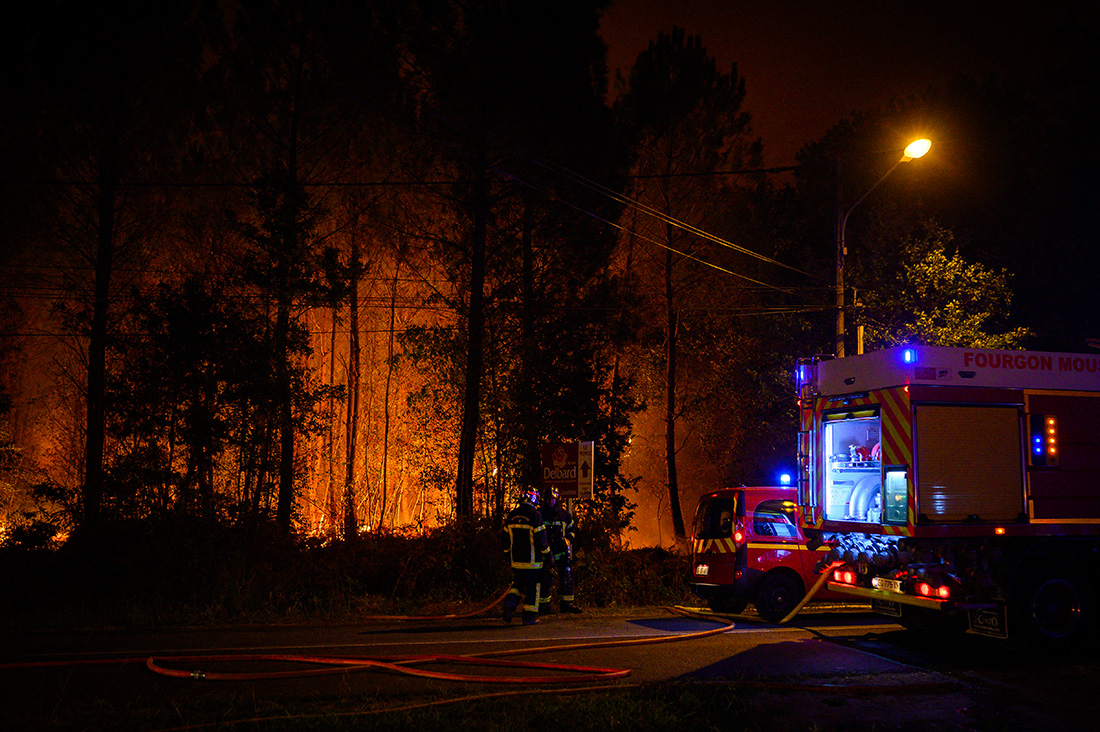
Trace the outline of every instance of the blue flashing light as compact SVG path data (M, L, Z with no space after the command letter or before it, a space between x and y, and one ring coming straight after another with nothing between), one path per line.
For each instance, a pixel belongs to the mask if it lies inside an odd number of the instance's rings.
M780 475L780 485L787 486L791 484L792 476L788 473L784 473Z
M904 362L908 364L916 362L917 358L916 350L912 348L907 348L903 350L902 358Z

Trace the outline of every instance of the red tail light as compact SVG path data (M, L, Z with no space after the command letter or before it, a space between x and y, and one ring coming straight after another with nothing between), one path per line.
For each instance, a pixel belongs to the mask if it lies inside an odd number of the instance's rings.
M733 525L732 539L736 547L740 547L745 544L747 537L744 529L744 525L742 519L737 519Z
M838 582L845 584L855 584L856 578L855 572L837 569L834 573L834 579Z
M928 582L922 582L916 586L917 593L926 597L934 597L940 599L946 600L950 598L950 587L947 585L941 585L937 587L932 587Z

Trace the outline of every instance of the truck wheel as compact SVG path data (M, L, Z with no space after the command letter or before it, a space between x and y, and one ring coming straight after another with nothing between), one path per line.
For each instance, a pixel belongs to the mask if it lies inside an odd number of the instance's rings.
M765 576L758 586L753 602L760 617L769 622L778 622L788 615L798 604L805 594L801 584L784 574L770 574Z
M1010 607L1009 631L1026 645L1045 650L1066 651L1080 647L1082 643L1090 638L1096 619L1095 592L1087 579L1072 572L1038 573L1021 584Z
M713 612L721 614L739 614L743 612L749 601L738 598L723 597L725 598L712 598L708 599L708 606Z

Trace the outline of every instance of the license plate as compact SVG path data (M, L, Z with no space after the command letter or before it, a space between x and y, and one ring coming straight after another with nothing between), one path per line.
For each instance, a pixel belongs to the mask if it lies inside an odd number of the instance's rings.
M871 609L875 612L884 615L894 617L901 617L902 613L902 608L901 604L896 602L877 598L871 598Z
M872 586L876 589L897 593L902 593L903 591L901 581L897 580L876 577L872 579Z

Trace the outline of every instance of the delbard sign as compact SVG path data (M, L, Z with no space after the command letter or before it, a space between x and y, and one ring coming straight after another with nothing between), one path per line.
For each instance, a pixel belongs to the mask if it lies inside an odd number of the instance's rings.
M544 446L542 452L542 485L544 489L557 487L562 498L591 498L593 491L594 465L594 442L575 442L573 443L555 443Z

